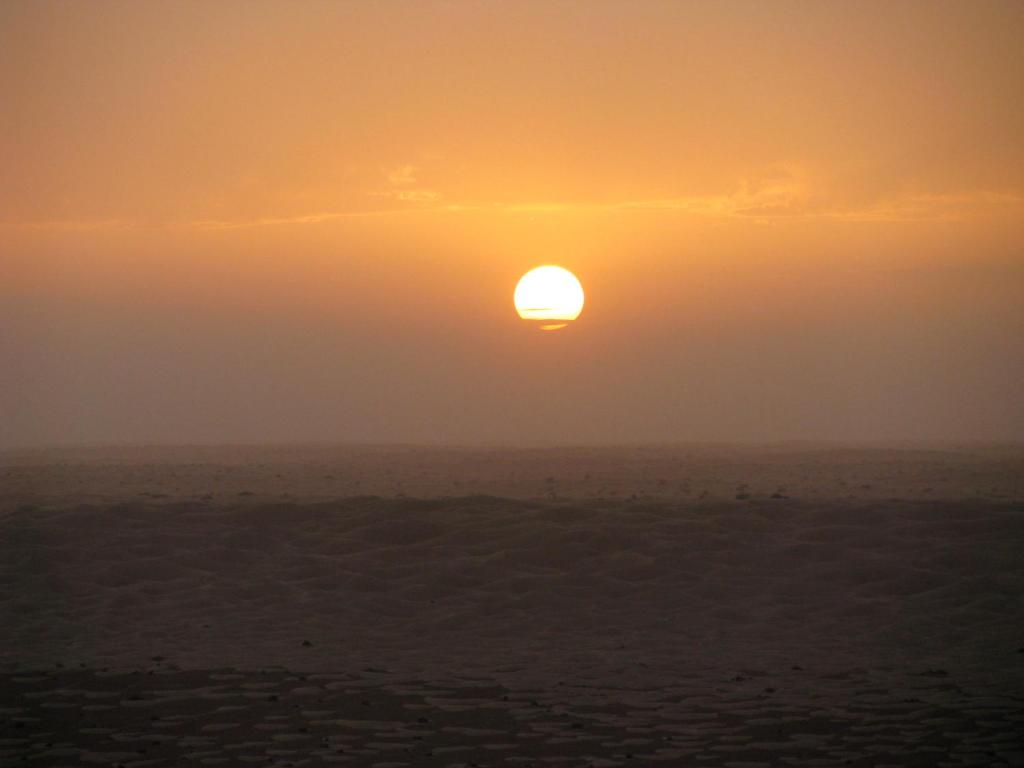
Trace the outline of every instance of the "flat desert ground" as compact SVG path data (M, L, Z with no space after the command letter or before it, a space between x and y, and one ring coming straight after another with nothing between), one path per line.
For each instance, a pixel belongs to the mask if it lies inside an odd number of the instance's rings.
M1011 766L1024 765L1024 448L995 446L863 447L789 446L667 446L559 449L368 447L206 448L113 448L6 451L0 459L0 765L63 766L322 765L377 766Z

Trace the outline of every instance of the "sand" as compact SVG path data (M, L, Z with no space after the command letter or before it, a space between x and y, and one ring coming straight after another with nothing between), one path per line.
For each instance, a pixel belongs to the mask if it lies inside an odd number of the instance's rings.
M0 479L0 763L46 765L122 764L577 765L1024 765L1024 451L1011 448L688 447L555 450L365 448L68 450L4 453Z

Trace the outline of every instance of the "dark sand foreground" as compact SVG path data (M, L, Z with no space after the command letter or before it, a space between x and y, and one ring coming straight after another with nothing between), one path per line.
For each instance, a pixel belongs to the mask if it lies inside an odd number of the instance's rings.
M517 451L294 449L6 453L0 479L0 765L478 765L895 766L1024 765L1024 452L1015 449L885 450L672 448Z

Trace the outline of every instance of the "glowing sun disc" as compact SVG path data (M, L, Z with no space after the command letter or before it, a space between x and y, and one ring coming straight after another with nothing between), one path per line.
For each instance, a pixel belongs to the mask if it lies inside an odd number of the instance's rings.
M584 303L584 292L580 282L573 273L561 267L550 265L544 265L530 270L519 280L514 293L514 305L520 317L525 320L540 321L542 330L555 330L563 327L580 316Z

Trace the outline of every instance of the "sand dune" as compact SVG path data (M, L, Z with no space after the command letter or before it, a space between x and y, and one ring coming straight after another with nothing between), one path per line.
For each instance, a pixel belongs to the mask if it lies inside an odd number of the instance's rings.
M0 452L0 506L25 501L70 505L131 500L322 501L365 495L441 498L482 495L516 498L629 499L636 497L685 501L732 500L738 496L768 498L775 494L801 499L973 499L1024 500L1024 448L1010 446L916 447L864 447L782 444L763 446L703 445L555 448L427 448L407 446L171 447L24 450Z
M1007 696L971 697L945 680L924 676L902 689L890 690L891 676L860 673L831 678L794 672L786 679L741 676L712 685L700 678L673 679L654 689L614 691L614 698L595 696L592 688L571 685L516 689L468 678L429 682L379 671L342 674L295 674L282 670L177 672L158 666L145 671L103 672L61 670L0 676L0 760L49 765L303 765L338 764L396 768L408 766L572 766L703 765L730 768L763 768L767 766L863 766L1018 765L1023 756L1019 746L1020 703Z
M350 655L423 663L494 665L504 658L535 664L534 653L547 648L621 665L639 657L675 666L731 657L758 665L883 654L922 660L934 655L983 660L992 653L1010 657L1024 622L1024 514L1015 503L898 502L812 503L781 500L680 505L664 502L527 502L486 497L422 500L365 497L318 504L130 504L13 511L2 520L3 624L8 627L4 658L139 663L157 652L189 665L287 664L329 669L345 666Z

